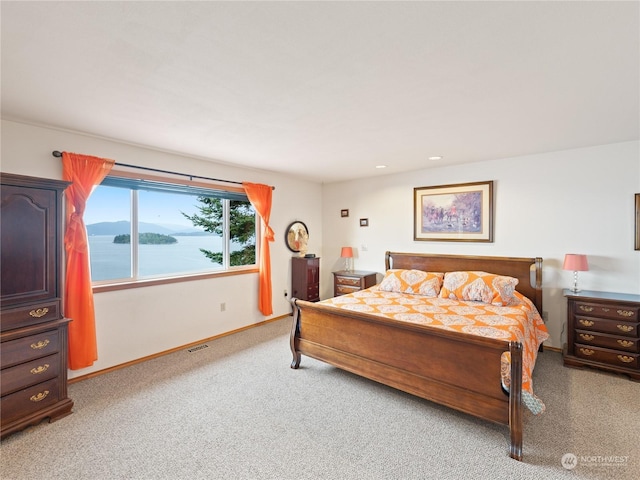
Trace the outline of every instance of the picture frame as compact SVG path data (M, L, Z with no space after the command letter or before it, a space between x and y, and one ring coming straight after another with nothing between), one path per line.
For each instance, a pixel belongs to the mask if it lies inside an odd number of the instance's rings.
M636 244L635 248L636 250L640 250L640 193L636 193Z
M369 223L368 218L361 218L359 221L360 226L363 227L368 227L369 225Z
M309 235L308 229L305 223L301 221L295 221L288 225L285 231L285 242L288 249L293 252L298 253L302 251L306 252Z
M349 210L347 209L342 209L341 212L341 217L348 217L349 215Z
M414 241L420 241L493 242L493 181L478 182L420 187L414 188Z

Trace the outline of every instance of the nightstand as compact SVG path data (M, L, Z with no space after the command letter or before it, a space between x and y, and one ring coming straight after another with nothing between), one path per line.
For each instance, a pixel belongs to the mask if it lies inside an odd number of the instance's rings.
M332 272L334 276L334 296L338 296L358 291L376 285L377 272L363 271L354 270L356 271L338 271Z
M568 303L567 316L567 343L563 349L564 365L574 367L592 367L628 375L632 380L640 381L640 295L590 291L581 291L577 292L567 289L562 292L567 298Z

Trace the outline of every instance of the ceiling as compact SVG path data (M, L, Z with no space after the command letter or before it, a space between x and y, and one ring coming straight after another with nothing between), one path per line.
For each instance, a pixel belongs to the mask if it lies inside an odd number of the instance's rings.
M452 1L394 2L212 2L13 2L1 1L2 118L70 130L223 163L282 172L321 183L633 140L639 139L640 41L639 2L543 1L521 2Z

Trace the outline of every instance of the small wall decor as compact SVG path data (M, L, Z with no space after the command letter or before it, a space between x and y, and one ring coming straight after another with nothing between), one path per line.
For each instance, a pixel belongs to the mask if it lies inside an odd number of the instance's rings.
M414 188L414 240L423 241L452 241L493 242L493 181Z
M640 192L635 195L635 250L640 250Z
M368 218L362 218L359 220L361 228L362 227L368 227L369 225L369 223Z
M285 242L288 248L293 252L300 253L301 257L306 253L308 246L308 241L309 235L307 227L302 221L293 221L287 228L285 232Z
M347 209L342 209L341 212L341 217L348 217L349 215L349 210Z

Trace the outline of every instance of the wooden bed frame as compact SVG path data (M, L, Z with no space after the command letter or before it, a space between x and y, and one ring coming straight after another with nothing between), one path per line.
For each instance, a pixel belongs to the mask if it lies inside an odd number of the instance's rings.
M522 343L467 335L430 326L399 322L391 319L300 300L293 298L292 303L294 309L290 345L293 356L291 368L298 369L303 354L328 363L342 369L420 397L490 421L510 426L510 457L522 460L523 408L521 395L522 383ZM542 315L542 258L484 257L386 252L385 269L414 269L437 272L468 270L489 272L519 278L517 290L532 300ZM501 354L506 351L511 352L510 395L501 386Z

